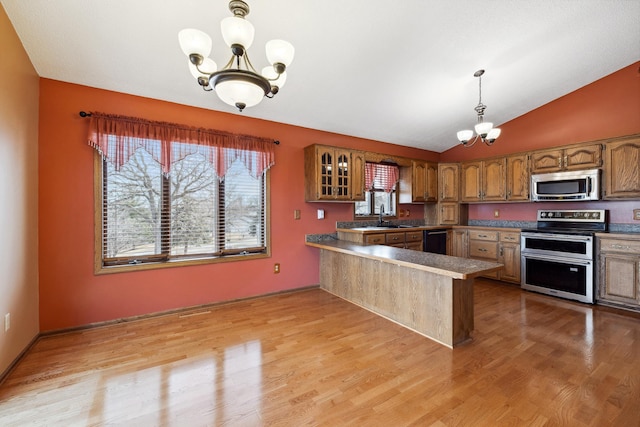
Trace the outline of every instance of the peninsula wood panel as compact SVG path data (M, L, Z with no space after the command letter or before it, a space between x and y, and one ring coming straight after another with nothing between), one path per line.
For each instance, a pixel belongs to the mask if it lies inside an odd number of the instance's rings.
M473 279L455 279L433 273L352 255L321 250L320 259L320 286L331 293L398 323L447 346L453 347L469 339L474 326L473 313Z

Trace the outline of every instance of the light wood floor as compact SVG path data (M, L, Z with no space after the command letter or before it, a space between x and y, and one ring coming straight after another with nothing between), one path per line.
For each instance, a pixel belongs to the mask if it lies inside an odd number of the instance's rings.
M85 426L92 425L173 426L347 425L366 426L436 425L485 426L515 425L640 426L640 319L592 307L525 292L513 286L480 280L475 289L476 315L474 341L451 350L318 289L227 304L198 311L124 323L40 339L0 387L0 426Z

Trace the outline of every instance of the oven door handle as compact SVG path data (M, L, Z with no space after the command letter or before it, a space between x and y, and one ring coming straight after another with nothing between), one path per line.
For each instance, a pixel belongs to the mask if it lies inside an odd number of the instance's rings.
M576 241L574 242L588 242L592 239L591 236L569 235L558 234L548 233L521 233L521 240L531 239L550 240Z
M593 265L593 261L591 260L577 258L563 257L551 256L547 256L535 254L524 253L520 255L523 261L526 259L533 259L549 261L561 263L566 264L573 264L582 266L586 266Z

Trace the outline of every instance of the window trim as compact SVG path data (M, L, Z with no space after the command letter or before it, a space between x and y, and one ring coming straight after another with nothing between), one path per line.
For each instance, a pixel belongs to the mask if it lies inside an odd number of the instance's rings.
M356 203L354 203L353 207L353 216L354 220L358 221L362 221L379 220L379 214L361 215L356 215ZM396 196L395 199L394 215L384 215L383 218L384 220L397 219L399 218L398 214L399 206L399 200L398 189L394 190ZM372 193L373 191L367 189L366 193ZM379 192L383 190L378 190Z
M127 272L131 272L198 265L242 261L271 258L271 221L270 208L271 204L270 177L270 169L265 170L265 252L233 255L191 257L187 259L176 258L168 260L138 264L128 264L104 266L102 255L103 251L102 214L104 194L103 177L103 159L99 151L94 151L94 238L94 274L98 275Z

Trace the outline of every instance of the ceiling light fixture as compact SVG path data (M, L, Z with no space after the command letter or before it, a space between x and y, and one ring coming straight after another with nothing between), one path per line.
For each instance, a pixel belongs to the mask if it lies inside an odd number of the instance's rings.
M481 69L475 72L473 76L479 78L479 102L475 109L477 113L477 123L475 126L476 137L474 138L474 131L470 130L464 130L457 132L457 137L462 144L466 147L471 147L480 138L486 145L490 146L499 136L502 131L498 128L493 128L493 123L489 122L484 122L484 112L487 107L486 105L482 104L481 95L481 78L485 71Z
M219 71L215 62L208 57L211 52L212 40L206 33L196 29L184 29L179 32L178 37L182 51L189 57L189 68L199 85L206 91L214 90L222 101L243 111L244 108L257 105L264 97L271 98L282 88L286 80L286 69L293 60L294 48L290 43L283 40L272 40L266 43L266 54L271 66L264 67L261 74L255 70L248 56L247 52L253 41L255 31L253 25L244 17L250 13L248 4L241 0L230 0L229 9L234 15L221 20L221 30L224 41L231 49L232 55L227 64Z

